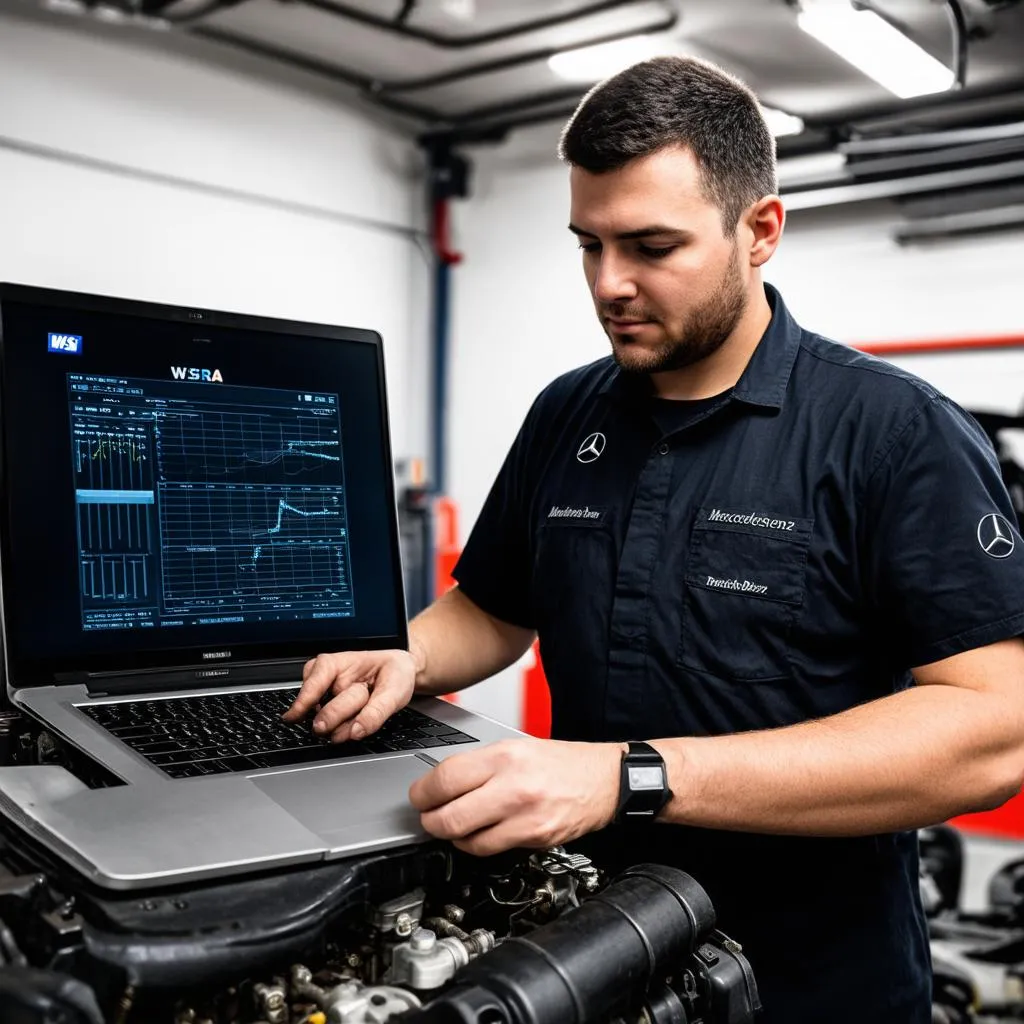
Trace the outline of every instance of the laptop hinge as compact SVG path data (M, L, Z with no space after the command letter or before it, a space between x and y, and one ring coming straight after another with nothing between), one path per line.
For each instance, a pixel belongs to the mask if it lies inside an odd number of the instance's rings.
M87 673L83 680L90 696L111 696L146 693L177 689L193 689L229 685L288 682L301 680L305 659L281 661L247 662L228 666L224 665L214 666L208 664L169 669L120 670L115 672Z

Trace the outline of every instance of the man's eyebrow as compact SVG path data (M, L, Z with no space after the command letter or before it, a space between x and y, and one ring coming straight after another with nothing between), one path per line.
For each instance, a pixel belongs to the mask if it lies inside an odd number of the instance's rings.
M680 238L689 238L692 233L685 229L656 224L629 231L620 233L615 236L617 240L632 240L656 236L666 236ZM569 230L578 236L599 237L591 232L570 223Z

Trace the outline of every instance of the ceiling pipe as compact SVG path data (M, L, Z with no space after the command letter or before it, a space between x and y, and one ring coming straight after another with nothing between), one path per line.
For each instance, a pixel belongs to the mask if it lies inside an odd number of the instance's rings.
M549 47L477 64L430 76L400 81L375 83L375 92L379 95L428 89L545 60L568 49L575 49L613 42L640 35L648 35L669 31L679 24L679 16L673 11L655 23L626 29L586 40L571 46Z
M1024 107L1024 74L1014 80L967 87L963 89L903 100L896 100L845 107L820 115L802 115L806 126L813 128L833 128L838 125L852 125L863 131L870 130L874 127L897 127L911 121L920 123L931 115L955 114L958 107L966 109L977 104L983 105L995 100L1010 99Z
M781 193L788 211L792 211L918 194L936 192L1004 181L1018 181L1024 173L1024 159L998 164L964 168L953 171L942 171L884 180L861 182L828 182L806 188L784 188Z
M995 162L1024 154L1024 133L1018 132L1015 136L988 142L926 150L922 152L898 153L891 156L853 159L847 159L846 168L853 179L862 180L914 173L920 170L947 169L952 167Z
M432 123L439 119L437 112L417 104L384 96L375 96L372 90L373 80L367 76L351 71L340 66L276 47L256 40L234 34L213 26L197 26L189 29L188 34L283 64L359 90L364 97L380 107L421 122Z
M945 8L950 20L952 36L952 59L955 87L962 90L966 85L968 62L968 43L970 34L965 13L960 0L945 0Z
M445 49L468 49L516 38L520 36L574 22L620 8L636 5L637 0L602 0L572 10L485 32L461 35L450 35L413 27L334 0L288 0L389 33Z

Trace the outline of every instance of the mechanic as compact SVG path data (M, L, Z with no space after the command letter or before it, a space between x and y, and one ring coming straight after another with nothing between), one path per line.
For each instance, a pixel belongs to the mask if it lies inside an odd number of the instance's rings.
M320 706L313 729L340 741L370 733L413 695L456 691L514 663L538 634L553 705L552 740L522 739L452 756L417 782L409 794L428 831L476 854L565 843L591 833L605 863L652 861L682 866L710 893L722 929L741 942L754 968L769 1024L926 1024L931 1021L928 933L919 898L916 827L1001 804L1021 787L1024 756L1024 549L991 445L973 420L929 385L894 367L802 329L760 274L783 234L784 210L777 193L774 141L751 91L723 71L690 58L661 58L634 66L591 90L563 132L560 154L570 167L571 229L612 356L558 378L535 400L498 476L455 571L458 586L413 620L409 652L331 653L308 663L291 719ZM651 790L633 790L621 763L662 765ZM537 280L517 283L535 322ZM851 284L849 302L871 302Z

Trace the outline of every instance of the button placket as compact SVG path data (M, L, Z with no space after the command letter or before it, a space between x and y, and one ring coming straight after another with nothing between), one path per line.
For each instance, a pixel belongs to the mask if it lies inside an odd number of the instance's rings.
M672 460L649 457L637 483L636 496L630 511L616 582L609 631L608 682L604 711L605 724L614 731L628 730L642 704L647 677L646 659L648 646L649 604L654 598L650 584L659 557L665 520L665 509L673 467Z

